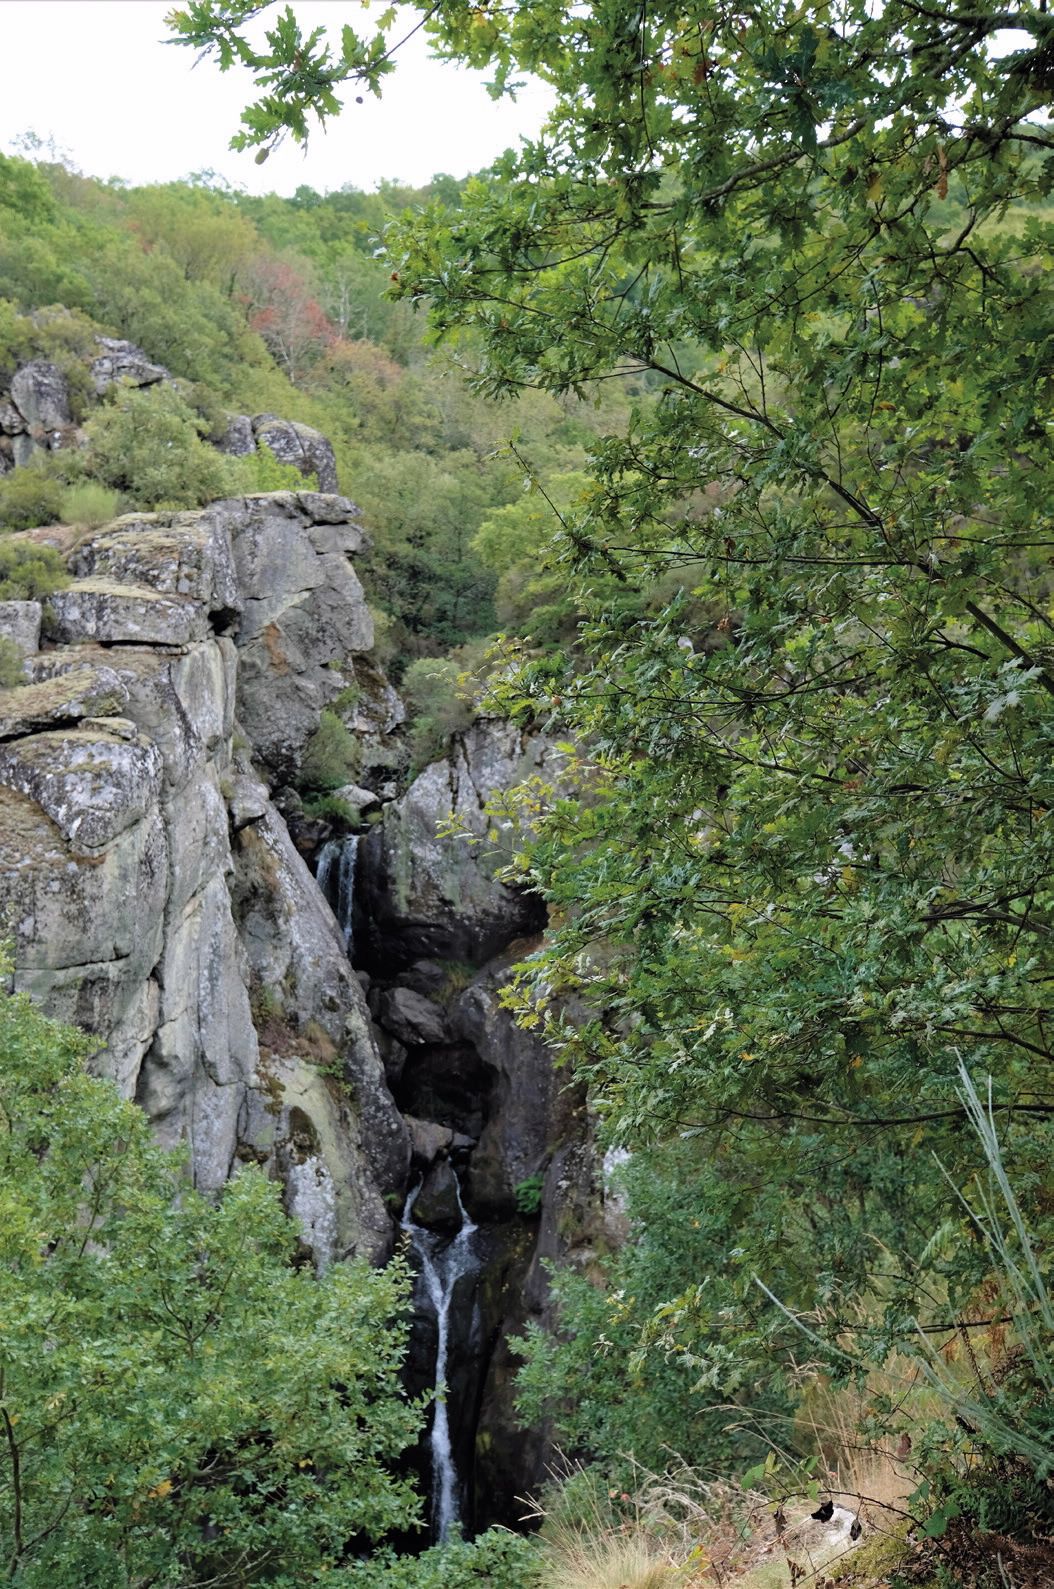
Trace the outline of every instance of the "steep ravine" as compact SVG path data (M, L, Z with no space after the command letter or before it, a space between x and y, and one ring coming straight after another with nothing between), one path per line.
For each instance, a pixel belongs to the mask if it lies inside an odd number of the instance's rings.
M511 1333L549 1309L544 1257L587 1256L598 1227L596 1177L582 1098L556 1082L547 1051L514 1026L498 1000L510 963L545 925L538 902L493 880L502 856L493 845L438 840L437 829L453 813L479 839L488 835L487 797L531 774L559 775L559 759L544 739L482 720L397 797L401 705L371 656L372 622L353 565L364 539L352 504L337 496L302 492L234 499L195 513L129 516L89 536L68 553L73 582L46 604L2 604L0 627L26 651L26 684L0 692L0 930L14 940L17 986L31 991L48 1013L79 1022L100 1040L95 1065L144 1107L161 1142L184 1146L196 1185L216 1190L245 1159L266 1165L303 1228L305 1256L322 1265L359 1252L381 1261L397 1243L409 1192L421 1182L413 1217L441 1250L469 1217L472 1249L445 1316L449 1441L463 1526L518 1521L520 1497L544 1476L546 1431L518 1431L513 1414ZM302 818L293 785L323 708L337 708L362 745L364 832L351 838ZM419 1391L434 1383L438 1318L420 1286L409 1385ZM311 872L329 842L328 902ZM418 1459L427 1480L432 1454L426 1442Z
M531 1319L549 1320L549 1291L543 1260L576 1255L586 1262L601 1219L584 1097L555 1074L550 1055L536 1037L517 1029L499 997L515 960L536 946L545 915L537 900L494 880L515 839L509 832L496 842L485 808L490 796L531 776L559 778L561 759L548 741L486 718L453 739L447 756L429 767L359 835L325 852L323 881L347 928L353 962L366 991L389 1086L411 1132L411 1194L404 1219L420 1270L408 1380L414 1394L432 1390L442 1321L447 1370L446 1424L457 1479L456 1512L468 1530L521 1520L523 1496L542 1482L551 1454L545 1430L520 1429L513 1403L514 1353L508 1339ZM457 1260L449 1317L440 1320L430 1263ZM416 1457L423 1478L436 1486L431 1428ZM437 837L455 815L468 838L449 841ZM466 1219L472 1228L464 1256Z

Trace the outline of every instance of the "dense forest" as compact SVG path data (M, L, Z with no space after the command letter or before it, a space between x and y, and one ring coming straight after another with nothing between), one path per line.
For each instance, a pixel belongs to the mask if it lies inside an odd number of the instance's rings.
M373 546L363 570L392 675L407 692L417 768L480 710L559 742L563 775L503 791L490 815L524 833L505 878L545 899L550 926L504 995L525 1031L544 1034L565 1076L585 1085L623 1213L622 1235L551 1275L559 1323L520 1340L519 1416L568 1453L527 1538L497 1531L400 1557L391 1546L410 1515L396 1456L412 1436L397 1386L399 1266L308 1279L284 1266L291 1239L263 1183L240 1175L217 1206L173 1196L171 1170L104 1087L70 1069L79 1047L16 999L5 1007L5 1191L12 1205L8 1303L46 1321L64 1363L82 1326L54 1300L64 1264L87 1269L153 1242L171 1267L115 1296L94 1268L82 1294L93 1327L113 1309L115 1349L131 1359L166 1290L187 1287L270 1434L255 1443L220 1405L217 1441L249 1452L208 1513L231 1543L205 1547L198 1500L160 1512L193 1491L176 1403L203 1383L144 1388L142 1417L167 1445L148 1498L156 1524L106 1511L105 1440L53 1459L95 1498L69 1531L70 1574L27 1546L10 1471L2 1516L16 1584L328 1584L660 1589L678 1582L775 1589L800 1583L1038 1589L1054 1580L1054 1351L1051 1038L1053 608L1051 584L1051 21L1041 6L635 7L591 5L436 6L427 23L441 54L495 70L496 91L533 70L558 92L548 129L481 176L404 189L249 199L208 179L139 189L97 182L50 161L0 161L0 373L43 356L75 375L95 334L132 338L178 382L81 408L85 446L51 453L0 478L0 524L11 530L289 485L281 464L215 452L230 412L270 411L319 428L334 442L341 486L363 509ZM242 5L194 0L171 23L185 42L253 69L260 89L237 140L261 152L336 112L340 86L382 87L389 37L302 35L289 11L260 51L244 38ZM75 1243L33 1268L37 1229L75 1215L85 1176L99 1182L106 1253ZM295 1356L273 1416L224 1312L258 1307L276 1364ZM811 1560L800 1530L840 1507L854 1530L836 1562ZM241 1218L260 1222L260 1250L214 1275ZM18 1335L11 1364L45 1403L49 1377ZM83 1566L118 1537L131 1552L121 1577ZM296 1390L321 1447L298 1445ZM120 1168L106 1154L115 1134L134 1144ZM79 1090L55 1107L60 1072Z

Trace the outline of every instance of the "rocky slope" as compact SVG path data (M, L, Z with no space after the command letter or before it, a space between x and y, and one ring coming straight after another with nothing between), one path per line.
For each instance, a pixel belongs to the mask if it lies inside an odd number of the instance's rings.
M538 1039L516 1029L500 998L512 962L545 926L542 904L495 879L516 835L492 830L488 798L528 778L560 780L561 756L540 736L481 719L398 797L400 702L371 655L373 625L353 564L365 541L352 504L337 495L298 491L219 502L198 513L129 515L67 549L72 582L45 603L0 603L0 629L26 653L24 684L0 692L0 931L14 940L17 986L99 1038L95 1066L145 1109L161 1142L185 1149L195 1184L215 1191L242 1161L256 1160L280 1181L315 1262L390 1252L410 1187L422 1183L413 1219L440 1235L458 1230L463 1203L480 1229L451 1330L449 1415L466 1525L518 1521L518 1497L541 1482L549 1453L544 1429L524 1434L514 1425L512 1332L551 1316L545 1258L588 1262L606 1234L584 1096L563 1083ZM303 814L295 785L325 708L335 709L361 746L361 788L348 789L341 810L359 815L359 832L347 835ZM435 1317L420 1297L410 1388L424 1391L435 1379ZM328 840L328 900L304 857L317 865ZM475 843L437 837L453 817Z
M69 377L59 365L44 359L34 359L22 365L13 375L6 390L0 390L0 475L29 462L35 453L81 445L84 436L75 422ZM267 446L282 463L294 464L304 476L314 476L322 493L337 492L337 475L333 449L328 439L315 429L267 412L256 416L230 415L225 433L215 441L219 450L239 457ZM80 377L87 375L89 390L100 400L116 382L141 389L162 384L180 387L164 366L154 363L144 350L127 340L97 336L94 353Z

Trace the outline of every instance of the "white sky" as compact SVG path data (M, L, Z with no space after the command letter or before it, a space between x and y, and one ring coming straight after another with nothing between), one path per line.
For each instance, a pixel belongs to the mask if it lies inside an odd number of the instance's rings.
M426 41L418 34L399 54L396 72L387 79L381 101L367 94L363 105L354 104L355 89L347 93L343 115L329 123L327 133L312 133L306 155L290 142L258 168L251 152L236 155L227 146L251 93L251 78L236 66L224 76L211 61L195 66L194 51L164 44L163 17L177 0L0 0L0 147L10 152L12 139L30 130L66 151L85 174L143 182L173 180L210 167L249 191L290 194L304 182L323 192L349 184L367 190L386 178L419 185L440 171L463 177L540 127L551 98L543 85L532 82L513 103L491 101L483 85L486 77L429 58ZM295 12L305 25L348 23L364 32L368 19L360 0L293 0Z

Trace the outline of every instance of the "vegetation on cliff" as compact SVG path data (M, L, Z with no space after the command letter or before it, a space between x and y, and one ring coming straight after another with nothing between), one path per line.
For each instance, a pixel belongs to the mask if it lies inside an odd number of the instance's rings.
M417 1416L400 1392L399 1373L405 1346L406 1275L401 1266L336 1265L320 1278L291 1265L300 1232L281 1210L278 1188L253 1169L240 1170L215 1205L188 1188L179 1163L153 1145L144 1113L84 1069L89 1046L82 1036L42 1017L23 996L0 995L0 1301L5 1326L0 1351L0 1526L5 1580L32 1588L305 1582L344 1557L350 1541L375 1539L415 1518L418 1502L395 1463L416 1432Z
M192 506L217 496L289 486L291 472L261 454L225 458L208 443L222 440L230 412L271 412L318 428L333 441L341 487L362 507L375 545L366 573L372 599L393 616L391 642L396 673L417 656L434 656L530 614L538 571L536 534L510 556L506 514L518 512L528 472L561 501L576 487L588 444L608 424L619 425L628 408L622 395L606 395L599 408L571 397L529 396L512 417L468 392L459 364L432 348L424 316L388 297L390 270L378 256L383 229L399 212L442 196L457 204L462 184L441 177L423 192L391 186L369 195L351 189L324 196L304 186L293 199L249 198L200 180L136 189L84 177L62 165L0 156L0 389L30 359L57 365L69 385L72 422L84 427L83 447L65 446L0 479L0 529L79 520L85 479L118 493L110 508ZM89 373L98 333L130 339L173 375L178 386L112 387L99 408ZM518 436L516 457L505 449L513 430Z

